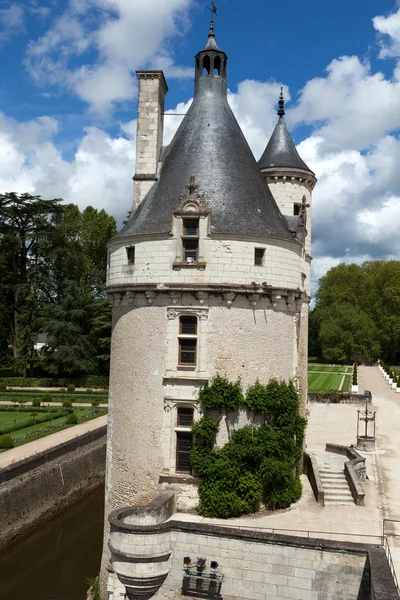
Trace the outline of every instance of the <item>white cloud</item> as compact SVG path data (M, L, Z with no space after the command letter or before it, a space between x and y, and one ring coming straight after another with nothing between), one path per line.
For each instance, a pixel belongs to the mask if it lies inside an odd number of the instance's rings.
M373 20L373 24L377 32L383 36L389 36L389 41L387 42L381 41L380 48L380 57L383 58L400 56L400 8L398 11L386 17L382 16L376 16Z
M16 4L11 4L8 8L0 9L0 41L6 41L16 33L20 32L24 30L24 11L21 7Z
M192 70L175 64L173 55L166 42L173 36L179 35L187 26L187 11L195 0L142 0L133 2L129 0L70 0L68 8L52 25L44 35L29 45L25 62L26 66L38 85L57 85L73 91L98 114L105 115L117 104L133 98L136 90L135 70L139 68L162 68L169 77L192 77ZM93 60L92 52L97 57Z

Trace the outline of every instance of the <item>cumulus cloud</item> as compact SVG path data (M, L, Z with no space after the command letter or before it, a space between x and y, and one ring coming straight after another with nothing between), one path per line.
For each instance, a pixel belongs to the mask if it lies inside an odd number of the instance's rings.
M136 90L135 70L141 68L163 68L168 77L192 77L192 70L176 64L166 41L172 36L178 35L185 29L188 8L193 4L193 0L150 0L135 2L128 0L69 0L68 8L39 39L30 43L27 53L25 65L38 85L58 85L76 93L95 112L104 116L118 103L132 99Z
M5 41L12 37L15 34L20 32L24 30L24 24L25 18L24 11L21 7L16 4L11 4L8 8L0 9L0 41Z

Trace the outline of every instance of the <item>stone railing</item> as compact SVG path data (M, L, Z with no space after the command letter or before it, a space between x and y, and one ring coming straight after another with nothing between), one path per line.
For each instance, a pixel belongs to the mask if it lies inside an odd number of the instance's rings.
M342 404L359 404L372 403L372 396L371 392L366 390L363 394L358 394L347 392L331 391L333 392L308 392L308 398L309 402L329 403Z
M360 455L353 447L344 446L336 444L326 444L326 451L346 456L350 459L346 462L345 461L344 471L355 502L358 505L364 505L365 493L361 482L366 480L366 471L365 458Z
M322 483L320 476L317 462L314 456L304 453L303 460L303 471L307 476L309 480L314 493L315 498L320 505L324 506L324 491Z

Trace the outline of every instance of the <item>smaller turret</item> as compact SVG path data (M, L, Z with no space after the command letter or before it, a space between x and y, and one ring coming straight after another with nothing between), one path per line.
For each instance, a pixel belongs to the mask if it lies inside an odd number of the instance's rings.
M262 156L257 163L270 189L281 212L286 218L289 228L296 237L304 244L305 256L311 260L311 218L312 192L317 181L315 175L300 156L291 137L284 119L285 111L285 104L282 87L277 112L279 118L272 135ZM309 268L305 276L309 279Z

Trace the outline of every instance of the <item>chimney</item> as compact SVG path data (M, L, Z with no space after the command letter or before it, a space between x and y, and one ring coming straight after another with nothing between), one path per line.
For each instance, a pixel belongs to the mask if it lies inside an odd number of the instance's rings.
M158 166L163 138L164 114L164 102L168 87L162 70L154 70L152 71L136 71L139 82L137 134L136 149L136 171L134 177L134 195L133 210L134 212L158 178Z

